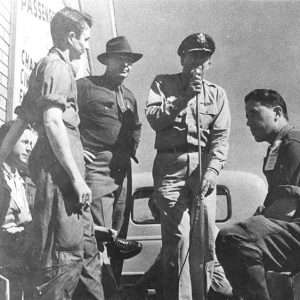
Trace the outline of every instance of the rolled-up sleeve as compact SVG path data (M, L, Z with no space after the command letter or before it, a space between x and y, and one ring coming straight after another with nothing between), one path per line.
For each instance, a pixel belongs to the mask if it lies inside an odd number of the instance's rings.
M149 123L153 130L162 130L172 125L175 119L179 113L184 107L183 107L185 103L182 97L171 97L167 98L164 92L163 82L158 75L154 80L151 86L145 111L146 111L146 116ZM172 91L167 91L172 94Z
M210 138L210 149L209 154L210 158L208 163L208 167L214 169L219 172L223 167L227 159L228 154L229 150L229 139L231 124L231 116L227 96L224 90L220 89L217 101L219 109L219 113L217 114L215 119L211 127Z
M33 71L29 80L29 87L21 106L17 107L15 111L20 117L30 123L36 122L42 119L43 111L50 106L58 106L64 111L66 110L68 95L70 95L72 80L68 66L63 61L57 60L48 62L46 61L40 63Z
M65 111L67 104L67 99L70 94L71 86L71 81L72 81L69 70L65 63L60 61L54 61L46 66L45 71L41 75L42 81L41 79L40 85L41 89L41 93L44 99L45 104L40 104L45 106L52 105L56 105L61 107Z

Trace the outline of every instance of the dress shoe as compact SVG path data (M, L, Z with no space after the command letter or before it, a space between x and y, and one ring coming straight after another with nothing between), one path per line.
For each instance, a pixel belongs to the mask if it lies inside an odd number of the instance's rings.
M107 242L106 245L108 254L111 258L118 259L128 259L133 257L137 255L141 252L142 248L142 244L136 241L123 239L121 238L117 238L113 241Z

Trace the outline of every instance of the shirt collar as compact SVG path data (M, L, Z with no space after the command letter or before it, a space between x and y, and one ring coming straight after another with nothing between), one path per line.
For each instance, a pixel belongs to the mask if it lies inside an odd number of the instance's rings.
M72 66L71 62L66 54L62 52L59 48L55 47L52 47L49 51L49 55L50 53L54 53L56 54L68 65L69 65L74 75L75 77L76 75L75 70L73 64Z
M288 134L294 127L289 124L287 124L283 126L280 130L276 138L275 139L274 144L277 141L282 140L282 138Z
M274 141L269 147L270 150L272 151L276 149L278 149L282 142L283 137L285 137L294 127L288 124L287 124L283 126L278 133Z
M118 89L122 87L123 83L121 84L116 83L113 79L105 74L104 75L100 77L100 78L102 85L103 85L108 88L108 89L117 91Z
M23 178L19 175L19 173L17 169L15 169L15 172L13 172L10 166L5 162L3 164L3 169L4 173L8 178L10 180L14 178L18 178L23 184L24 182Z

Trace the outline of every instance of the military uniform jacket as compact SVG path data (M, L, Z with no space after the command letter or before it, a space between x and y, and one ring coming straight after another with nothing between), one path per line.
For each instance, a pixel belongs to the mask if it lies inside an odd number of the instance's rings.
M155 149L162 150L174 147L182 148L192 146L198 146L198 139L196 119L196 99L198 98L199 104L199 117L201 125L201 146L205 151L208 163L207 167L212 168L219 172L224 165L227 158L229 147L229 136L231 124L231 117L227 98L225 90L219 86L206 80L203 80L202 90L198 97L194 97L187 102L183 100L185 93L183 84L181 79L182 73L169 75L158 75L152 83L146 108L146 115L151 127L156 131Z

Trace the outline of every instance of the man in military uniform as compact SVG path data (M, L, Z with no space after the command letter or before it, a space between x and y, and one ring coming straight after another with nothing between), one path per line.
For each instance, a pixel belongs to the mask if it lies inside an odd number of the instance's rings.
M238 295L250 300L271 300L266 283L265 272L269 270L278 271L299 271L300 259L300 213L298 208L300 197L300 132L295 130L289 123L286 104L282 97L274 90L260 89L251 92L245 97L247 124L250 128L252 134L257 142L266 142L270 144L264 161L263 170L269 185L268 192L263 207L258 208L256 215L242 222L226 227L220 231L216 243L217 255L234 290Z
M164 281L164 299L199 299L199 281L203 278L196 267L199 256L199 246L202 242L197 235L199 228L194 228L193 219L190 215L190 208L200 193L204 198L205 216L203 222L207 224L207 233L206 248L208 288L210 284L214 266L215 253L214 248L215 234L216 188L216 178L226 162L229 146L228 142L231 120L227 97L224 89L204 79L205 75L211 64L211 57L215 50L215 43L209 35L202 33L196 33L190 35L182 41L178 49L178 53L183 68L181 73L169 75L158 75L152 83L146 109L146 116L151 126L156 132L155 146L157 153L153 167L154 187L156 195L156 204L160 211L160 215L162 234L162 254ZM199 175L198 145L201 144L202 160L201 181ZM198 114L201 126L201 141L198 140L197 127L197 102L198 101L199 110Z

